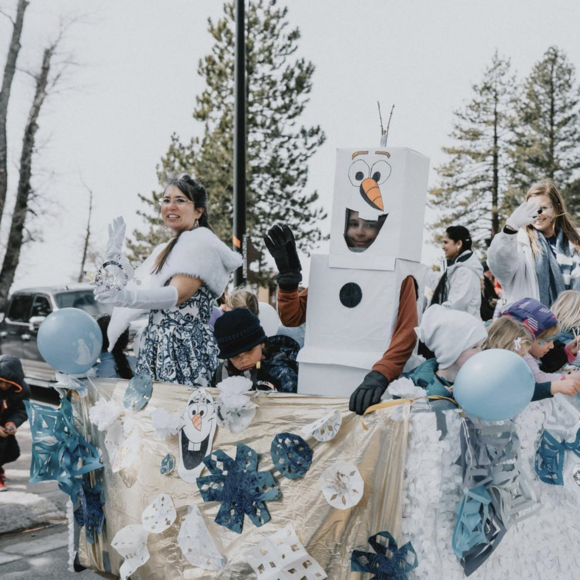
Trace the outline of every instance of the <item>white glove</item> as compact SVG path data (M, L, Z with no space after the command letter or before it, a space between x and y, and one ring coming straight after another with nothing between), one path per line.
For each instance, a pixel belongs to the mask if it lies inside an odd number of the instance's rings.
M178 298L178 292L175 286L168 285L163 287L143 290L130 290L126 289L118 291L113 290L109 290L103 287L98 287L94 289L95 300L98 302L112 304L119 307L125 307L139 309L155 310L172 308L177 304Z
M114 219L112 223L108 227L109 236L106 249L107 260L118 259L120 258L125 237L126 231L126 225L122 216Z
M506 226L514 231L518 231L519 229L528 225L536 220L540 206L536 201L531 200L521 204L518 208L516 208L506 222Z

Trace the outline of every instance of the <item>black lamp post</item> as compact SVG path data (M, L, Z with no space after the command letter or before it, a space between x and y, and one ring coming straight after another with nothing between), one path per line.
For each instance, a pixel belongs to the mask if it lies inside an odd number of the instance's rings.
M247 250L246 227L246 77L245 48L245 0L236 0L236 15L235 22L236 26L235 47L235 105L234 128L234 188L233 211L233 241L234 249L243 255L243 265L234 273L234 283L236 287L244 283L247 277Z

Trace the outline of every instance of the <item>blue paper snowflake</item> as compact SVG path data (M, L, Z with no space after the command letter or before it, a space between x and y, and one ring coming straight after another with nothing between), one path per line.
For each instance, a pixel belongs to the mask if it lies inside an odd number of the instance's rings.
M153 388L153 384L151 376L146 374L136 374L129 382L124 395L123 405L127 409L133 411L138 411L144 408L148 403L152 396Z
M105 517L103 510L104 500L104 493L101 484L97 484L95 487L91 488L83 486L78 495L79 501L79 505L74 512L75 521L79 527L85 526L85 533L87 541L91 544L94 544L95 533L100 534L102 533Z
M297 479L303 477L308 470L312 462L313 452L303 438L292 433L285 432L275 436L271 444L271 456L274 466L286 477L290 479Z
M399 550L396 542L389 532L382 531L369 538L369 542L376 553L372 553L354 550L351 557L351 570L357 572L367 572L375 575L370 580L406 580L408 572L416 568L418 564L417 555L410 542L406 543ZM387 540L386 546L378 541L379 536Z
M547 484L560 486L564 485L563 473L566 451L570 451L580 458L580 429L576 432L575 441L569 442L555 437L549 431L544 430L536 453L535 468L537 474L540 480Z
M168 453L161 462L160 467L160 473L163 475L169 475L174 471L175 467L175 459L172 454Z
M205 502L218 501L222 504L215 519L217 523L237 533L242 533L244 514L248 516L255 525L259 527L268 522L270 517L265 501L273 500L279 498L279 489L270 471L257 472L258 456L253 449L238 442L235 461L220 449L207 456L202 460L212 475L197 478L197 485Z
M76 503L78 495L82 488L82 476L92 471L102 467L97 449L80 436L74 427L72 405L67 399L63 398L59 409L25 401L32 435L32 455L30 473L30 483L34 484L41 481L57 480L60 490L72 497L72 502Z

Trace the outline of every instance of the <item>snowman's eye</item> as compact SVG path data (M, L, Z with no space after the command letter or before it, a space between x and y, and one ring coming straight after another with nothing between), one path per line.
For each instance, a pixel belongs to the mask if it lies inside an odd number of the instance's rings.
M360 185L364 179L369 177L370 173L370 169L367 163L361 159L356 159L351 165L348 173L351 184L356 187L360 186Z
M200 411L200 416L204 417L203 416L205 415L205 411L201 410L203 411Z
M197 413L197 411L195 410L192 411L192 416L196 415Z

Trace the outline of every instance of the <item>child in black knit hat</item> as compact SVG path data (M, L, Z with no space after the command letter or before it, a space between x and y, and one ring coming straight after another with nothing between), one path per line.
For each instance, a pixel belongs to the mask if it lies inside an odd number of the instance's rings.
M258 318L248 308L238 308L227 312L216 320L214 330L219 350L219 357L225 360L218 366L212 381L212 387L231 376L244 376L252 380L255 389L288 392L297 392L298 365L296 358L299 348L298 343L290 337L279 335L267 338Z

